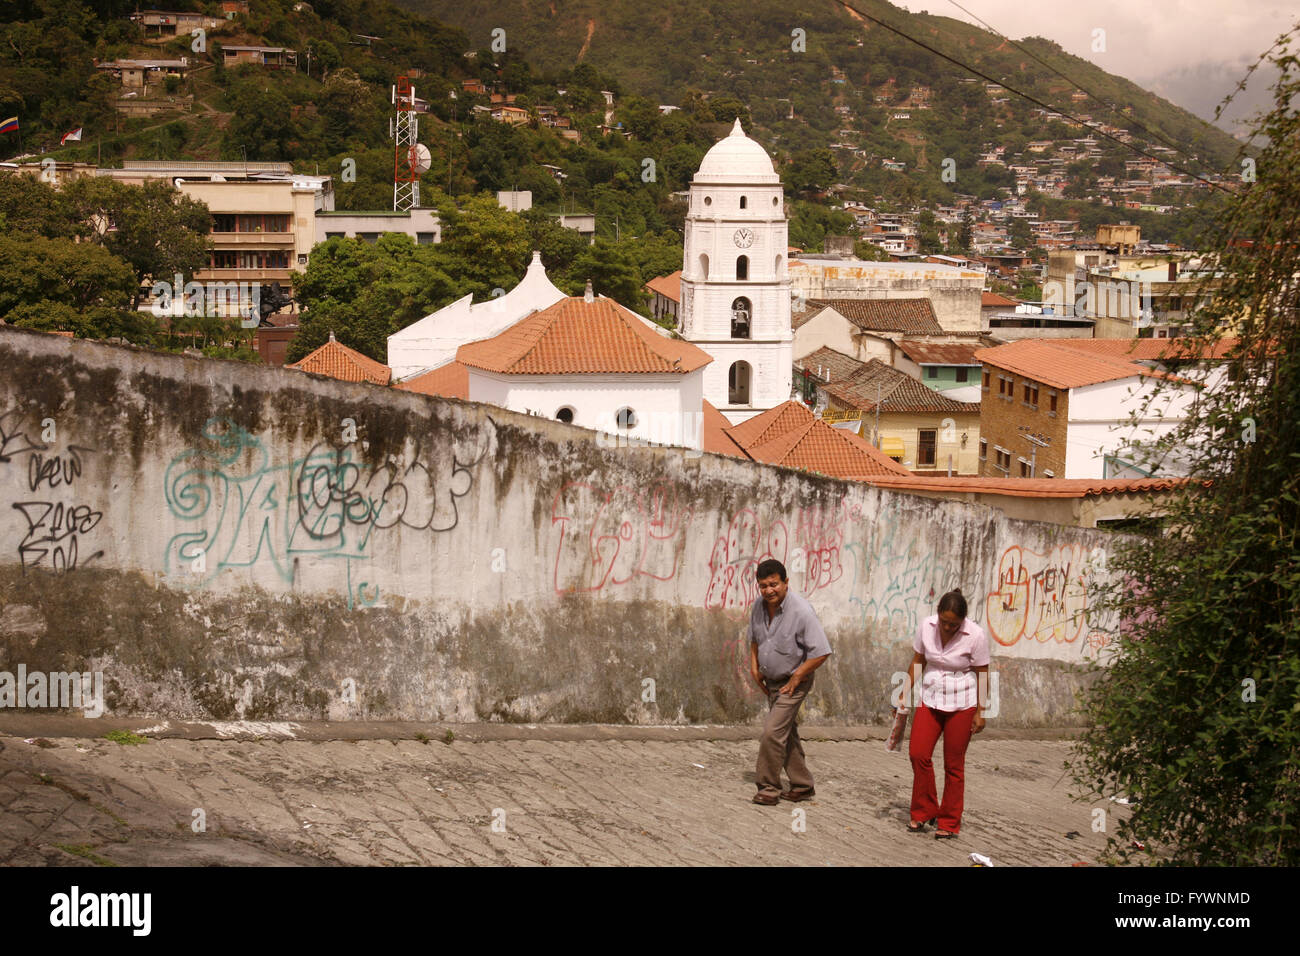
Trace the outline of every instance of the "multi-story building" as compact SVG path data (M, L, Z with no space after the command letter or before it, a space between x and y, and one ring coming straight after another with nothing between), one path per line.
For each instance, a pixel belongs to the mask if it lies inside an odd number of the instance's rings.
M1092 478L1164 476L1185 474L1185 463L1176 452L1155 463L1147 455L1152 442L1178 427L1203 383L1213 386L1213 378L1199 372L1173 374L1160 366L1168 358L1186 359L1172 343L1137 340L1122 342L1087 339L1024 340L977 351L974 356L983 363L980 423L980 474L987 477Z

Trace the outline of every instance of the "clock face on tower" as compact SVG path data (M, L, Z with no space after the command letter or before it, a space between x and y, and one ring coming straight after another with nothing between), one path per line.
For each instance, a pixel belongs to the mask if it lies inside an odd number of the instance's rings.
M752 243L754 239L754 234L753 230L747 227L743 227L736 230L733 237L735 245L740 248L748 248Z

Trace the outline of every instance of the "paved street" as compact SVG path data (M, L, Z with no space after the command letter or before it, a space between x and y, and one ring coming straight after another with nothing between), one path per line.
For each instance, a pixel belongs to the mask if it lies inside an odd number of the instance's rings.
M513 727L475 725L456 728L449 744L443 727L403 725L157 725L147 743L131 746L92 736L118 726L99 721L6 717L0 734L0 864L9 865L286 865L895 865L968 866L971 851L988 855L996 865L1062 865L1095 860L1105 840L1092 830L1091 806L1071 801L1062 765L1070 746L1060 735L976 738L968 755L966 812L960 841L942 842L904 832L911 777L906 755L885 752L882 728L805 728L808 759L817 781L817 798L798 805L752 805L756 731L747 728ZM206 829L193 831L198 809Z

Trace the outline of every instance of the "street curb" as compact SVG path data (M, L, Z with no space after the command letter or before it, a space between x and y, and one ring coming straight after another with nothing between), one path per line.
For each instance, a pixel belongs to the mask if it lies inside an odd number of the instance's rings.
M57 715L11 714L0 715L0 737L96 739L112 731L124 731L154 739L211 740L287 740L316 742L376 740L416 740L445 743L507 741L649 741L672 742L756 739L760 725L655 725L458 723L341 721L185 721L137 719L93 719ZM884 741L889 733L888 724L843 726L800 725L800 739L813 742ZM995 728L990 725L979 737L984 740L1068 740L1081 734L1081 728Z

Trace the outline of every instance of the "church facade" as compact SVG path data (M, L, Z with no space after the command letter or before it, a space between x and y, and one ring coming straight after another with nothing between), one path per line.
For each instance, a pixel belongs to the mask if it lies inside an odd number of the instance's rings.
M682 337L707 352L715 360L704 371L704 397L735 425L786 402L792 395L793 337L791 323L791 291L788 264L788 232L781 181L763 147L745 135L738 119L730 134L709 150L691 184L685 228L679 327Z

